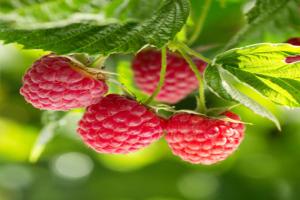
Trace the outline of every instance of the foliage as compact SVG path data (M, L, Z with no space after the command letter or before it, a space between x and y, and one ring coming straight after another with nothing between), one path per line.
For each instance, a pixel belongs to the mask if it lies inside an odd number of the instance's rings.
M83 53L108 55L114 53L134 53L146 46L154 46L160 49L173 39L186 23L189 12L190 3L186 0L139 1L135 0L123 1L118 0L110 1L99 0L71 1L60 0L46 1L38 1L33 4L23 0L21 5L17 6L9 1L4 1L1 12L4 17L0 25L0 39L7 43L17 42L30 49L41 49L55 52L59 54ZM236 101L248 107L258 114L268 118L280 126L275 116L262 105L241 91L237 86L237 82L246 84L270 100L277 104L292 107L298 107L300 98L298 88L298 63L285 63L284 59L290 56L300 54L299 48L287 45L257 44L227 51L216 56L204 75L209 88L220 97L230 101ZM298 0L258 0L250 10L245 14L246 24L229 42L225 48L232 48L257 30L260 30L262 26L272 29L276 26L280 33L288 34L297 32L296 27L299 23L299 15L296 8L299 4ZM88 18L73 18L79 14L84 15L88 13L93 14ZM24 28L24 22L31 22L33 26ZM282 26L289 26L283 30ZM102 19L98 20L101 14ZM273 17L275 21L269 19ZM128 83L126 87L131 87Z
M139 23L130 22L123 24L115 23L104 25L100 25L94 22L84 23L75 23L60 27L44 29L26 30L13 29L11 26L3 25L0 31L0 39L2 39L6 42L17 42L24 45L25 48L33 48L53 51L60 54L75 53L79 53L83 52L93 54L99 53L103 54L118 53L126 53L138 51L141 48L146 45L153 45L157 47L161 47L174 37L177 32L181 29L187 18L189 10L188 1L184 0L177 0L173 1L169 0L165 0L160 8L149 18Z
M23 72L33 61L49 51L53 51L58 54L87 53L97 56L101 54L109 55L105 68L120 75L112 78L120 84L108 83L118 88L112 91L120 93L126 91L134 94L138 100L144 102L148 97L135 86L128 56L125 60L123 54L133 55L145 47L153 47L160 49L179 39L184 42L190 37L201 14L203 1L193 0L146 0L0 0L0 40L4 41L0 46L0 165L0 199L96 199L141 199L154 200L187 199L254 199L274 199L274 195L281 199L297 199L299 192L297 188L300 179L297 167L299 163L299 113L293 109L300 107L299 62L286 62L287 58L300 55L300 47L281 43L292 37L298 37L300 33L300 0L227 0L213 1L201 33L192 47L211 60L203 76L207 87L206 96L209 109L237 104L244 105L233 109L246 122L251 122L254 126L247 126L246 138L238 153L219 165L208 167L187 165L171 157L166 145L163 141L136 155L114 156L105 156L97 154L84 147L75 133L77 123L82 114L82 110L71 112L62 120L57 121L59 126L55 131L55 137L48 144L39 161L34 166L26 163L37 138L41 137L38 130L43 130L43 126L40 122L41 113L25 103L18 93ZM57 160L70 152L79 152L91 159L94 167L93 172L78 179L67 177L61 172ZM192 95L174 107L184 109L192 107L197 103ZM65 166L65 172L75 172L82 162L72 162ZM266 119L271 120L279 129L282 124L282 134Z

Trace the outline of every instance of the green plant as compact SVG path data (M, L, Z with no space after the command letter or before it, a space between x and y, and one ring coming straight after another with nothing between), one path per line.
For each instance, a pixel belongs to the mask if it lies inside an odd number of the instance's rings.
M197 102L197 108L193 111L183 111L195 114L216 117L225 110L230 110L233 106L242 105L256 113L270 120L281 130L280 124L277 118L268 107L268 103L292 108L300 107L300 62L289 58L300 56L300 47L284 43L289 38L299 33L299 0L257 0L253 6L246 13L246 24L224 45L220 45L216 54L205 56L193 48L200 42L203 29L212 0L205 0L201 6L202 10L198 15L192 7L189 0L139 0L119 1L93 0L75 1L71 4L66 0L49 0L37 1L33 4L26 0L22 0L23 6L17 7L10 1L4 0L0 8L0 39L7 43L21 43L25 49L40 49L62 55L77 55L78 61L87 54L93 63L89 67L99 67L109 57L125 54L135 54L145 48L152 48L161 49L161 68L159 81L152 95L148 96L137 89L133 83L133 73L120 61L108 80L110 84L118 84L115 91L133 97L151 107L156 111L161 114L163 110L167 112L166 117L175 111L173 107L162 105L153 101L163 87L167 70L167 50L172 51L183 57L195 75L199 84ZM217 107L213 105L207 108L205 95L210 92L225 100L227 107ZM192 59L193 57L203 60L208 64L203 77ZM264 34L264 29L273 30L277 33L272 39L268 34ZM268 41L277 43L259 43L258 37ZM48 12L42 12L46 7ZM254 35L260 35L254 39Z

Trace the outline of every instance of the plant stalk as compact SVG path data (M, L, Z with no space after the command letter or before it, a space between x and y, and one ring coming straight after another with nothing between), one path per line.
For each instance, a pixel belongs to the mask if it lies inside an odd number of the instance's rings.
M175 44L175 46L179 47L181 49L191 55L204 61L209 64L210 62L211 64L211 60L210 59L206 57L194 50L189 47L185 44L178 41L176 41Z
M107 58L107 56L99 55L93 62L90 66L90 67L95 68L101 69L104 65L105 62Z
M144 103L145 104L150 104L153 100L159 93L164 83L165 79L166 72L167 66L167 48L165 47L163 47L161 51L161 66L160 77L159 82L156 88L152 94Z
M205 96L205 92L204 81L201 74L198 69L197 67L191 58L187 55L183 49L178 49L181 54L188 63L191 69L194 73L199 83L198 92L199 92L199 96L197 100L197 111L199 111L201 113L205 114L207 109L206 110Z

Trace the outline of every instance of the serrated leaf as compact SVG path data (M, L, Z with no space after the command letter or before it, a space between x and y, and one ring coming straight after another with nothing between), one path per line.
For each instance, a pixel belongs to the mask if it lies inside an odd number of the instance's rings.
M267 98L277 104L292 107L300 107L300 62L287 63L286 58L291 56L300 55L300 47L287 44L277 44L265 43L263 44L258 44L231 50L217 56L212 65L208 69L209 74L205 74L206 81L211 89L225 99L230 99L224 94L224 90L220 83L217 88L214 83L218 77L219 78L218 82L221 82L220 78L216 75L211 75L218 72L212 72L216 66L222 67L236 77L236 78L250 86Z
M276 125L279 130L281 129L280 124L276 117L268 110L263 106L256 101L240 91L239 89L235 87L232 81L234 77L224 70L222 68L218 67L218 72L219 70L220 77L222 80L222 85L223 87L232 98L253 111L257 114L270 120Z
M259 77L253 74L245 72L241 70L229 67L227 67L223 68L227 70L236 76L239 80L246 83L253 88L254 88L259 92L266 97L267 97L272 101L278 104L282 105L286 105L292 107L297 107L299 106L300 98L300 91L295 88L291 86L286 82L276 78L270 77L265 77L263 76Z
M206 84L217 83L214 88L212 85L208 85L211 90L219 96L227 100L239 102L241 104L250 109L257 114L270 120L280 129L280 125L276 117L269 110L249 96L249 94L247 94L243 93L238 86L244 84L241 82L235 77L220 66L213 65L215 66L210 65L206 70L205 74ZM213 79L213 81L212 81L208 79Z
M233 99L231 97L223 87L222 82L222 80L219 73L219 70L217 70L216 66L210 65L206 68L204 76L206 84L210 89L213 93L222 98L229 101L233 101Z
M3 40L7 43L11 43L16 42L24 45L25 48L34 49L42 49L55 52L59 54L75 53L79 53L83 52L91 54L103 53L103 54L136 52L145 45L153 45L159 48L161 47L171 40L182 27L184 25L189 13L189 0L164 0L163 4L155 13L152 17L139 23L112 24L104 25L100 25L93 23L77 23L61 27L44 29L26 30L15 29L5 26L0 27L0 40Z

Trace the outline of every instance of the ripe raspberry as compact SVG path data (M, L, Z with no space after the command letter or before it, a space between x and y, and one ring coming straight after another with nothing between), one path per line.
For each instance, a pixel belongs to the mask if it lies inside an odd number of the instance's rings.
M36 108L48 110L67 110L80 107L85 107L98 102L107 91L108 88L105 82L101 80L97 80L89 76L88 73L81 73L75 70L75 64L69 59L51 54L46 56L45 56L35 62L31 68L27 71L23 78L23 85L20 90L20 93L24 96L26 101L30 103Z
M164 102L173 104L185 98L189 94L195 90L198 86L198 82L193 72L189 67L188 63L180 56L174 53L168 52L167 57L167 71L164 84L161 90L157 96L156 100ZM152 94L156 87L159 81L160 76L159 76L161 68L161 52L153 50L146 50L137 54L133 61L134 78L137 85L141 90L148 94ZM198 68L201 73L203 72L206 67L206 63L203 61L198 59L194 59L194 62Z
M83 117L80 121L78 131L85 143L99 153L120 154L124 154L136 151L151 144L162 136L163 132L163 121L143 105L134 100L115 94L110 94L102 99L96 104L89 106Z
M166 129L167 133L166 138L167 142L173 153L189 163L209 165L225 159L237 149L244 136L244 124L238 123L226 122L222 120L205 117L192 114L180 113L171 117L167 124ZM239 120L238 116L231 112L227 112L223 114L234 120Z
M287 40L287 43L297 46L300 46L300 37L294 37L296 38L291 38Z
M285 62L288 63L292 63L300 61L300 55L296 55L294 56L290 56L286 58ZM300 37L295 37L297 38L291 38L286 42L288 43L296 46L300 46Z

